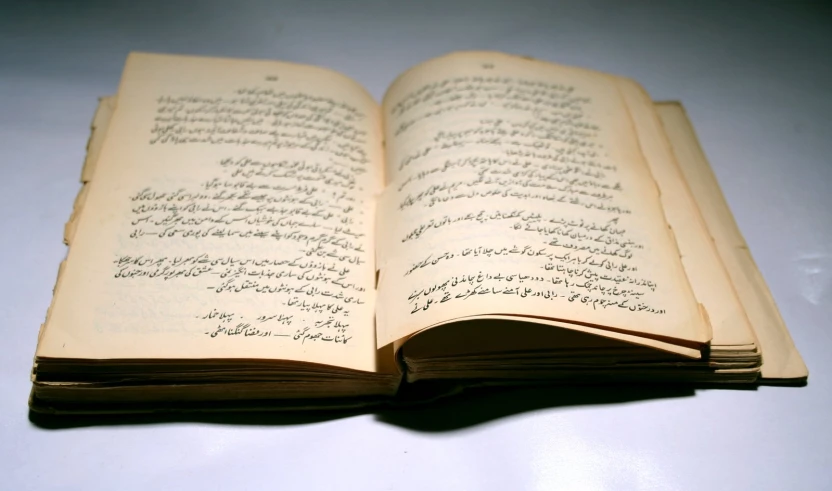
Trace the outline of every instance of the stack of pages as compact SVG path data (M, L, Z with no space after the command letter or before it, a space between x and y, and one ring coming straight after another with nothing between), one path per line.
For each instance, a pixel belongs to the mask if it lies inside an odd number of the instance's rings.
M280 62L190 57L136 53L129 56L117 96L102 98L94 120L80 192L65 231L69 254L60 267L53 300L40 334L33 373L32 410L56 413L239 409L299 409L394 404L432 380L444 387L523 383L804 383L809 374L737 227L681 105L653 102L636 82L607 74L493 52L460 52L430 60L406 71L390 86L380 106L358 83L328 69Z

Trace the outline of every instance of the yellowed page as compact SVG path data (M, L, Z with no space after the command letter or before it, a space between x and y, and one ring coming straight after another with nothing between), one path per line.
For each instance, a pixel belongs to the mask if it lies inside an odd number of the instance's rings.
M672 234L665 222L658 193L616 79L602 74L495 53L474 52L453 54L421 64L397 79L384 98L387 188L379 204L377 266L380 271L377 321L379 346L400 339L427 326L466 316L493 314L525 315L589 325L697 346L710 340L711 331L689 287Z
M627 104L652 176L658 186L665 217L675 236L685 272L697 300L706 309L713 332L712 344L727 345L739 345L752 344L756 341L744 310L740 303L697 206L682 174L653 103L645 91L635 82L625 79L618 79L619 86Z
M657 104L658 111L681 170L697 203L718 251L761 346L763 359L762 374L763 379L805 379L808 375L808 370L795 346L787 328L742 236L698 141L693 128L681 105L674 103Z
M91 131L87 146L87 152L84 162L81 175L82 187L76 197L70 217L65 225L64 236L65 245L71 245L77 226L78 219L84 206L89 189L88 183L92 180L100 151L106 136L112 114L115 108L116 96L105 96L100 99L91 126Z
M123 75L117 106L102 147L61 279L38 349L38 358L262 358L304 361L368 371L377 371L373 315L373 197L381 188L381 130L378 106L353 80L323 69L285 63L131 54Z

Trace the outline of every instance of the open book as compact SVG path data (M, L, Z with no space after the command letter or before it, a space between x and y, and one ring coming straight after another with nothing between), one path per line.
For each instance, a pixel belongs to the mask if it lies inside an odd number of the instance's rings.
M401 388L443 379L459 384L599 381L737 383L806 381L807 370L742 239L681 106L671 103L656 105L634 81L606 74L492 52L459 52L428 61L403 73L389 88L380 106L353 80L327 69L287 63L133 53L128 59L117 96L102 99L94 121L80 192L64 236L70 252L60 268L52 304L40 333L33 374L32 409L57 412L189 408L261 407L288 408L351 406L395 399Z

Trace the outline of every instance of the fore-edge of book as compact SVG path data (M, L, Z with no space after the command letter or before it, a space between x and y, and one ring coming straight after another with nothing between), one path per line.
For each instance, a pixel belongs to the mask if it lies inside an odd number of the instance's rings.
M761 375L763 380L772 383L805 381L808 376L808 369L796 347L766 283L755 262L734 218L682 104L674 101L656 102L656 107L681 170L693 195L741 303L744 308L761 347L763 360Z

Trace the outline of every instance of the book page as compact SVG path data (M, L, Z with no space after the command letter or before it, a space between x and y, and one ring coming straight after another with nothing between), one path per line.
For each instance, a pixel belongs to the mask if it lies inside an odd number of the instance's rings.
M132 54L125 69L115 110L96 161L94 180L85 187L82 213L74 220L71 246L38 349L38 358L260 358L312 362L365 371L378 371L373 323L374 291L373 197L382 187L381 124L377 105L358 84L329 70L286 63Z
M387 188L379 204L377 266L379 270L377 326L380 346L437 323L473 315L506 314L584 324L700 347L712 334L688 284L672 232L665 221L657 188L651 176L628 109L613 76L495 53L472 52L448 55L417 66L398 79L386 94L383 106L385 128Z
M759 342L763 355L762 379L805 380L808 376L808 370L792 339L785 323L737 225L683 107L677 103L658 103L657 108L679 166L698 205L718 253Z
M635 82L625 79L618 79L619 87L631 114L641 147L653 177L660 191L660 198L665 217L673 232L679 249L684 270L696 298L706 311L714 334L711 345L748 345L756 342L747 317L739 301L695 200L682 173L654 104L645 91Z

